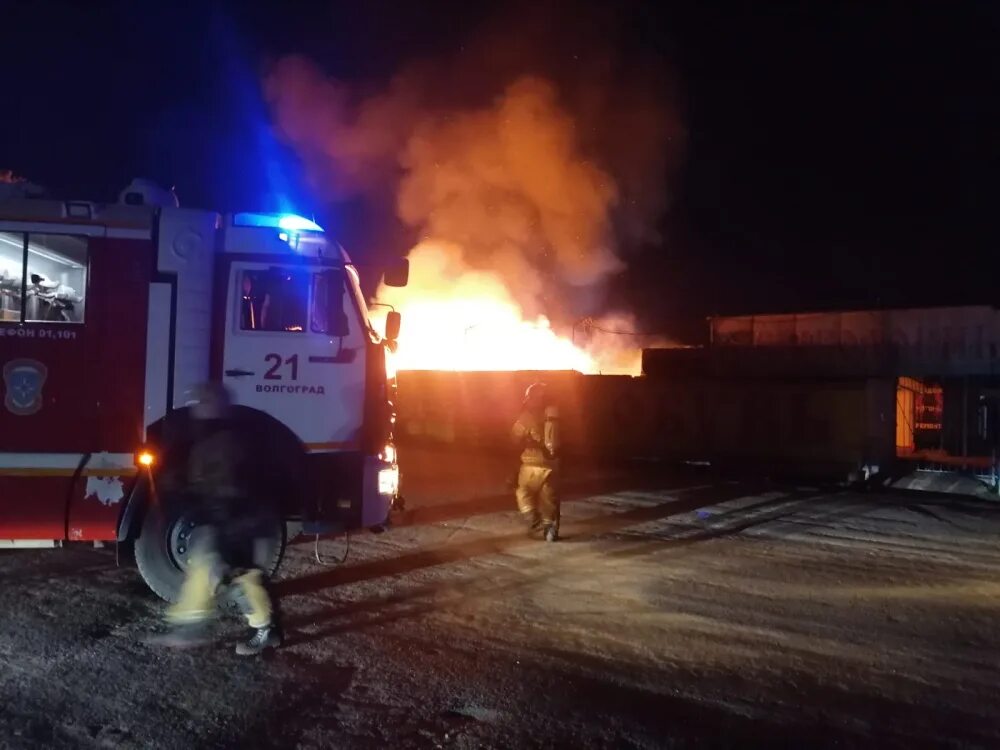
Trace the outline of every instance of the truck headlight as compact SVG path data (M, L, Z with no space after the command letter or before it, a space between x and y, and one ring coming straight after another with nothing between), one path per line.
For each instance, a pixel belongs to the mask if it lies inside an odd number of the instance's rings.
M399 471L397 467L383 468L378 473L378 491L380 495L390 495L394 496L398 493L399 485Z

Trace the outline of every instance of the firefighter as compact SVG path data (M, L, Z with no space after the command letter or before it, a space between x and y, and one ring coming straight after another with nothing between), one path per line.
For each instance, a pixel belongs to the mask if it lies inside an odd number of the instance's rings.
M254 655L281 644L282 636L272 600L267 590L265 573L258 565L257 547L266 541L267 531L277 518L254 492L257 482L252 439L239 429L231 413L228 392L219 384L207 384L197 388L184 436L180 441L187 459L176 462L183 468L179 476L165 477L163 499L169 511L186 513L196 526L191 539L192 553L177 602L166 612L171 631L159 642L179 647L203 644L208 622L215 613L217 595L225 586L236 601L253 631L249 639L237 645L236 652L241 655Z
M512 429L513 441L520 451L520 466L517 479L516 498L519 510L528 524L531 534L540 530L545 541L553 542L558 539L560 514L558 493L559 457L558 409L549 401L545 384L536 382L526 390L522 410Z

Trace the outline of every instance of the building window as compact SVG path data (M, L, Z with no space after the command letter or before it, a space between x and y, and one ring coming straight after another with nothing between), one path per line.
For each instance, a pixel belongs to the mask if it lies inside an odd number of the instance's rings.
M61 323L82 324L85 318L88 260L88 244L86 238L68 235L0 232L0 322Z

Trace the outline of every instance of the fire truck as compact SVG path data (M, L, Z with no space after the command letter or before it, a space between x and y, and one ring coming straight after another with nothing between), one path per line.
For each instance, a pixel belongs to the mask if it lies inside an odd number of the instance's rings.
M370 321L358 270L345 251L314 222L294 214L222 213L181 207L173 193L137 179L111 204L31 197L11 186L0 198L0 362L3 402L0 412L0 547L56 547L68 542L132 542L139 573L156 595L175 599L198 527L182 513L171 515L158 500L157 478L167 469L164 430L186 415L193 386L208 380L222 381L233 396L235 416L268 456L262 493L282 518L260 550L260 564L274 571L292 534L383 528L400 491L394 439L394 383L386 372L386 355L399 333L400 315L390 312L380 333ZM381 269L385 285L405 286L409 267L402 261Z

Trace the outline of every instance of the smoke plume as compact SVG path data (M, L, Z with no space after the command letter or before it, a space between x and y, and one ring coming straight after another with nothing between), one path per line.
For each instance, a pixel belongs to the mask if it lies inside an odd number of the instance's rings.
M619 52L613 19L593 17L574 25L572 19L540 11L499 20L443 59L406 64L390 81L351 85L329 78L312 62L296 55L278 60L265 76L264 89L279 135L299 151L313 187L332 201L359 200L391 209L409 244L399 254L421 243L435 242L435 263L448 252L447 265L456 280L466 273L495 275L528 317L543 315L563 324L603 310L605 283L623 267L634 248L658 242L657 222L668 204L667 184L682 151L683 131L671 99L671 82L661 67ZM406 294L419 294L419 273Z

